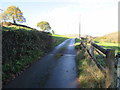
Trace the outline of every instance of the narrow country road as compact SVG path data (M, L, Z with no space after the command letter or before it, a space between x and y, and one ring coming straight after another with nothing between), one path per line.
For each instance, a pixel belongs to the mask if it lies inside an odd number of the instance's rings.
M77 75L76 64L75 60L76 52L74 47L75 39L68 39L56 47L46 56L34 64L19 76L14 80L12 81L7 85L3 88L76 88L78 87L77 82Z

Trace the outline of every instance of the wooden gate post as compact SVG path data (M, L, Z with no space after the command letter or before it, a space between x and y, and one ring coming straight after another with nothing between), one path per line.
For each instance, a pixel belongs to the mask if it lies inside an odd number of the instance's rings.
M107 64L106 73L106 88L113 88L114 86L114 62L115 54L115 50L111 49L107 49L106 58L106 66Z

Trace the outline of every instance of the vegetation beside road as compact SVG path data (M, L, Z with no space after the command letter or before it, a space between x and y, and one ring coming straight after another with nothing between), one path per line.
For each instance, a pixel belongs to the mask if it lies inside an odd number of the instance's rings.
M104 79L105 81L105 77L104 76L98 68L93 60L91 59L90 58L86 51L83 49L81 49L79 54L78 54L76 58L77 60L78 75L78 79L80 88L103 88L105 84Z
M16 77L14 76L17 75L18 75L22 72L20 71L24 71L24 69L28 67L34 62L42 56L50 49L51 49L52 42L52 38L50 34L43 32L42 32L35 30L29 30L25 28L21 27L20 28L20 29L16 29L17 27L2 27L2 61L3 65L2 66L3 74L2 76L3 82L6 81L10 80ZM15 28L16 30L14 30Z
M78 52L77 55L76 60L78 71L78 79L79 77L78 81L79 79L80 88L105 88L105 76L103 74L98 68L95 63L86 52L80 45L81 44L76 41L76 48ZM118 32L113 32L115 33L111 33L100 37L97 37L91 40L94 41L95 41L96 44L101 46L105 49L114 49L115 51L115 55L118 52L120 52L120 48L118 44L120 43L120 42L118 42L119 37L118 36ZM105 58L104 58L105 56L101 54L100 56L97 52L94 52L94 55L97 60L97 62L103 66L104 67L106 67ZM89 47L89 44L88 45Z
M105 81L104 83L105 78L104 76L98 68L95 63L90 57L86 51L85 51L83 47L80 46L80 41L81 40L77 39L76 40L75 46L77 50L76 62L78 71L78 79L80 88L99 88L104 87L105 83Z
M65 40L69 38L65 36L57 35L53 34L53 35L49 33L43 32L29 28L27 26L25 27L13 25L9 25L11 26L5 26L1 28L2 30L3 37L2 38L3 42L2 43L3 45L2 49L3 53L2 60L3 60L2 65L3 72L2 73L3 84L4 84L15 78L15 77L19 75L27 68L32 64L38 60L42 57L53 48Z

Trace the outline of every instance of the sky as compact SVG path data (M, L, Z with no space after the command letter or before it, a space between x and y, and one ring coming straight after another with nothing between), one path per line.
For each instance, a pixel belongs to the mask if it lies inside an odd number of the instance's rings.
M64 35L69 34L79 34L79 21L81 26L80 31L82 35L100 36L113 32L118 31L118 4L119 0L1 0L0 3L0 9L6 10L8 6L14 5L20 8L20 9L23 13L23 15L26 19L26 23L21 23L30 26L34 28L37 28L37 23L41 21L48 21L51 27L53 31L54 30L56 34Z

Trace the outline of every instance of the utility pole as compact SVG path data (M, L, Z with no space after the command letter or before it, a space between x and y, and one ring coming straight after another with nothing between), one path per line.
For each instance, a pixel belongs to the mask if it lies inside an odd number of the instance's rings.
M81 15L79 15L79 40L81 36Z

